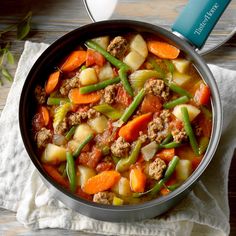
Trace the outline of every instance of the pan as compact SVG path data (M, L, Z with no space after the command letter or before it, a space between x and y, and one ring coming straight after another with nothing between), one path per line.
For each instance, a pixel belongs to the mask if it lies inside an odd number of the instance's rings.
M190 192L205 170L214 156L221 135L222 119L223 119L221 103L218 89L213 76L207 65L196 50L202 48L208 36L219 18L229 3L231 1L221 0L190 0L188 4L183 11L174 24L171 32L154 25L142 22L127 20L111 20L94 23L83 26L65 35L48 47L35 63L27 77L22 90L19 107L19 124L23 142L25 147L32 162L38 171L43 181L56 198L72 209L77 211L82 214L99 220L117 222L126 221L136 221L157 216L165 212L174 206ZM51 70L52 66L59 64L60 60L66 56L70 52L79 44L84 42L88 39L104 35L119 35L127 32L135 32L152 34L178 47L194 65L204 80L210 88L213 117L212 132L208 148L201 163L188 179L178 188L166 196L136 205L131 205L117 206L97 204L83 199L74 195L63 188L49 177L43 168L37 156L36 145L33 141L30 126L35 110L36 105L33 99L35 86L38 84L44 85L42 78L46 78Z

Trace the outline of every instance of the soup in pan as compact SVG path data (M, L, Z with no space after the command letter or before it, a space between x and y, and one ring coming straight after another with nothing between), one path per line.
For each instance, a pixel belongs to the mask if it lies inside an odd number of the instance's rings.
M38 155L44 169L52 179L69 191L78 196L97 203L117 205L134 204L154 199L168 194L180 186L193 172L197 168L203 157L208 145L211 133L212 123L210 96L210 90L193 65L178 48L154 36L136 33L130 33L123 35L98 37L87 41L77 47L52 70L43 87L39 85L35 88L35 98L37 102L37 108L32 121L32 132L37 147Z

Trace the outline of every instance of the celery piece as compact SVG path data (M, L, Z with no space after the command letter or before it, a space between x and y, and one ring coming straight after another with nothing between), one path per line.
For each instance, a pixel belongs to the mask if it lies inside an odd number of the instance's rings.
M123 201L124 203L123 199L122 199L118 197L114 196L113 201L113 203L112 204L116 206L118 206L123 205Z
M154 77L158 78L160 77L160 73L155 70L138 70L134 72L133 72L129 77L131 85L133 88L138 90L139 89L143 88L144 85L146 81L150 78Z
M116 120L120 118L122 114L116 109L109 105L104 103L105 104L100 104L96 106L93 107L93 109L103 114L109 118L113 120Z
M55 111L53 123L53 128L56 129L56 128L62 121L65 117L67 113L70 109L71 108L71 104L70 103L66 103L64 104L63 104L56 109Z

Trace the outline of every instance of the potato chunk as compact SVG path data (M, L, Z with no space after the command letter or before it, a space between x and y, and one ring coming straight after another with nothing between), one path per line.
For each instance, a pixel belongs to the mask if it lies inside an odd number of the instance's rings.
M75 133L73 137L73 139L74 139L80 143L81 142L85 140L83 139L86 139L89 135L94 133L94 132L90 126L88 124L84 123L82 124L81 124L76 128Z
M85 86L88 85L92 84L97 83L98 79L97 78L96 72L94 68L87 68L83 70L82 70L79 76L80 81L81 85Z
M173 80L177 85L181 86L188 82L191 78L191 76L186 74L180 73L176 71L173 73Z
M132 51L128 53L124 59L124 63L125 63L129 66L130 66L133 71L137 70L144 62L145 60L145 58L135 51Z
M180 120L183 121L181 109L182 107L186 107L188 111L190 121L194 120L194 119L200 112L200 110L196 107L192 105L188 104L183 104L175 106L173 110L173 114Z
M129 196L131 193L130 183L128 179L129 178L123 177L121 177L117 184L112 188L113 191L118 194L124 196Z
M109 42L109 36L101 36L103 37L98 37L91 40L95 42L104 49L106 50L108 46Z
M109 62L107 62L100 70L98 76L99 80L102 81L109 79L112 79L114 76L112 68Z
M132 51L136 51L138 53L143 57L146 58L148 54L148 50L147 45L145 41L141 35L139 34L138 34L131 40L130 47Z
M91 168L80 165L78 167L77 182L79 186L83 187L85 183L86 183L88 179L96 175L95 169L94 171L92 168Z
M180 59L176 59L172 60L173 63L177 71L181 73L185 73L187 70L189 66L190 63L191 62L185 59L179 58Z
M62 147L49 143L46 147L42 155L41 159L43 163L54 164L58 164L66 160L66 149L63 147Z
M108 121L106 117L102 115L93 119L89 120L89 124L92 128L94 130L98 133L102 133L107 127L108 125Z

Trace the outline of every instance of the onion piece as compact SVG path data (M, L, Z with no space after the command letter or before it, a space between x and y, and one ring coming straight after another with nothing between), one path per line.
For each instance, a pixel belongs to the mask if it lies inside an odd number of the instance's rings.
M60 146L66 144L66 142L67 142L65 137L63 135L59 134L54 134L53 137L53 144Z
M156 153L158 148L158 144L154 141L141 148L141 151L143 155L144 160L147 161L148 161L153 158Z

